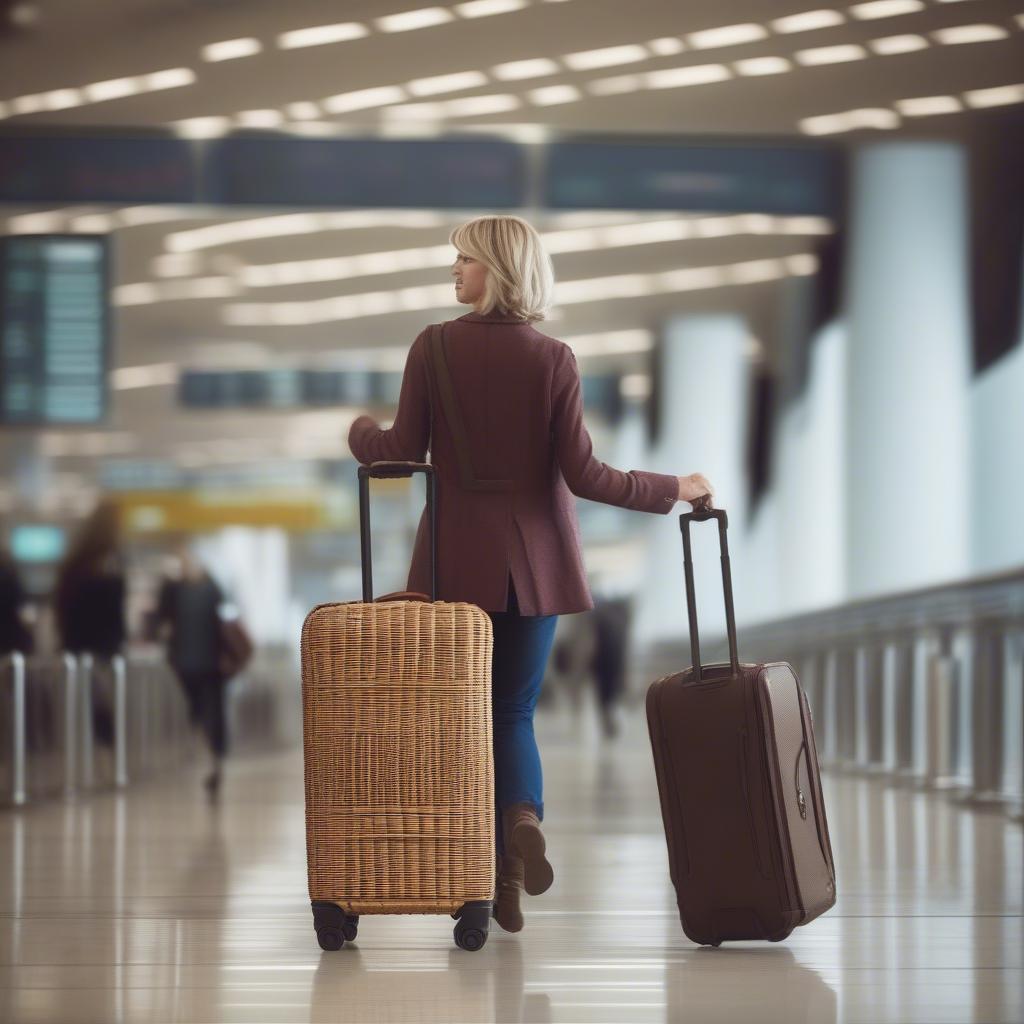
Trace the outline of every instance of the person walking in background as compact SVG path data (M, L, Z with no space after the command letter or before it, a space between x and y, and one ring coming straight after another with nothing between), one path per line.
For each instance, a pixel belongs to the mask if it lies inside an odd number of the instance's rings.
M168 661L180 681L188 706L190 720L202 730L212 758L212 767L203 783L212 799L218 794L222 778L222 764L227 751L227 724L226 707L228 678L222 668L222 630L221 607L225 599L221 588L197 558L187 542L183 542L178 551L180 570L177 578L165 578L162 582L153 619L155 628L166 635Z
M541 762L532 721L558 616L593 608L583 564L574 495L634 510L665 515L678 503L714 492L701 474L680 477L634 470L625 473L596 459L584 422L580 374L572 348L534 328L547 314L554 282L551 262L534 227L516 216L479 217L458 227L449 238L457 253L452 269L457 302L472 306L471 312L443 325L440 352L429 326L417 336L408 354L396 416L388 430L364 414L353 422L347 442L362 465L380 461L423 461L429 446L435 470L438 499L437 598L475 603L490 615L494 628L492 694L498 884L494 912L499 925L510 932L522 929L521 892L544 893L554 878L540 824L544 817ZM425 512L418 527L407 587L411 591L430 592L428 523Z
M34 647L32 633L25 620L25 612L28 605L28 599L20 579L15 562L7 550L0 550L0 657L16 652L27 654L31 653Z
M81 525L58 571L54 603L56 623L62 649L75 655L90 654L98 661L107 662L122 651L126 637L125 612L125 581L121 543L120 513L116 505L108 501L101 501ZM107 747L113 744L113 721L109 696L98 684L92 686L94 732L98 740Z

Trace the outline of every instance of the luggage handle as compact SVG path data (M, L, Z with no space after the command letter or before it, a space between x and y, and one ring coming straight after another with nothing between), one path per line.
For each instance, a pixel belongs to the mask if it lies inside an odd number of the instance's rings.
M426 501L429 518L430 558L430 596L421 595L432 602L437 600L437 569L436 565L437 533L435 467L428 463L389 461L381 461L358 466L362 581L363 599L365 603L372 603L372 557L370 531L369 482L371 478L383 479L406 478L422 471L426 477Z
M420 592L404 591L398 591L374 599L375 602L396 601L419 602L425 602L430 603L431 599L429 595Z
M731 670L734 675L739 675L740 667L738 658L731 574L727 535L728 520L725 510L711 508L709 495L705 495L693 501L693 511L680 515L679 521L683 539L685 579L693 674L693 682L698 683L702 680L694 580L689 523L717 519L721 554L722 574Z

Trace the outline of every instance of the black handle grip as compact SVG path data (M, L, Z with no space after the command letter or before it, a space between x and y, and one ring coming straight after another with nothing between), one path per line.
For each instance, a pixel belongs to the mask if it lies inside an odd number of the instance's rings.
M430 601L437 601L436 574L437 529L435 467L429 463L406 462L376 462L368 466L360 465L358 469L360 513L360 530L363 602L372 603L372 556L370 530L369 484L371 478L384 479L407 478L421 471L426 477L426 492L429 521L430 553Z
M740 671L737 646L732 584L727 535L728 520L725 510L711 508L706 496L696 503L693 511L680 515L680 528L682 533L684 552L684 564L692 664L695 683L702 679L691 543L689 527L691 522L701 522L713 519L717 520L721 553L723 588L731 669L734 675L738 675Z

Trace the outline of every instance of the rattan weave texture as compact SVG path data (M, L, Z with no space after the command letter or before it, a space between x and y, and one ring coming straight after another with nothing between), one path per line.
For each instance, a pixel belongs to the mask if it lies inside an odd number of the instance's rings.
M468 901L492 899L494 882L493 766L491 740L491 664L493 640L490 617L478 607L464 602L381 601L321 605L307 616L302 633L306 822L310 898L337 902L350 913L448 913Z

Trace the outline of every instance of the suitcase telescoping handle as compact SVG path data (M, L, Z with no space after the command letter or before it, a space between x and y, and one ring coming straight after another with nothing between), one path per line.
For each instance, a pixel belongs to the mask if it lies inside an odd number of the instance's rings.
M358 469L359 489L361 552L363 602L372 603L372 560L370 530L369 484L371 478L381 479L406 478L422 471L426 477L426 500L429 519L430 551L430 598L432 602L437 600L436 575L436 559L437 537L435 478L435 468L432 464L412 462L375 462L368 466L360 465Z
M738 675L740 671L738 656L730 563L728 548L727 532L728 522L725 510L710 508L707 496L695 500L692 512L680 514L680 526L683 540L686 592L693 673L693 682L700 682L702 678L691 544L689 527L691 522L702 522L711 519L717 519L721 553L722 574L731 670L734 675Z

